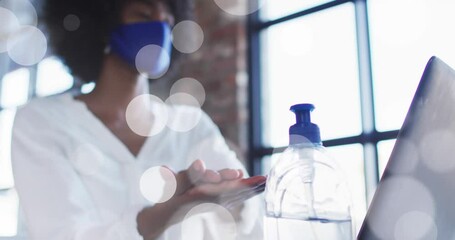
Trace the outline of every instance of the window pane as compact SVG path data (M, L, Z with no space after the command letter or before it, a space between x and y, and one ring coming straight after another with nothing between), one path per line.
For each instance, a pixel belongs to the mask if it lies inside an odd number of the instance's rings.
M302 1L290 0L279 0L281 1L273 0L263 0L264 3L261 9L261 17L265 20L271 20L275 19L291 14L325 3L330 2L330 0L306 0Z
M317 107L312 118L321 127L321 135L323 139L329 139L359 134L361 130L357 59L353 4L349 3L326 11L273 26L263 32L262 68L263 84L262 94L263 124L263 134L264 144L275 147L288 145L288 127L296 122L293 113L289 111L291 105L299 103L313 103Z
M0 191L0 237L9 237L16 236L17 232L18 222L18 198L16 192L13 190L9 190L5 191Z
M348 145L327 148L328 153L334 160L344 175L351 191L353 204L353 220L357 231L359 230L366 213L366 200L363 157L363 150L362 145L358 144ZM270 156L267 156L262 159L262 174L266 176L269 172L271 167L280 159L281 155L280 153L276 153Z
M11 166L11 138L12 128L15 112L15 110L9 109L8 110L4 110L0 112L0 168L0 189L9 188L13 187L13 178Z
M1 85L2 83L1 92L1 106L4 108L15 107L26 103L28 99L28 93L30 73L29 70L25 68L22 68L6 74L5 74L2 80Z
M369 0L370 28L375 96L377 129L381 131L391 130L400 128L402 124L426 63L432 55L438 56L455 68L455 33L452 29L455 21L455 1L442 0L438 1L430 0Z
M328 151L338 165L345 176L350 189L352 195L353 207L353 220L357 231L359 231L364 218L366 213L366 202L365 181L364 168L363 153L363 149L362 145L358 144L354 144L352 145L348 145L332 147L327 148Z
M38 65L37 84L37 96L46 96L55 94L60 93L71 88L73 85L73 77L67 72L66 67L56 58L53 57L42 60Z
M379 142L378 145L378 156L379 160L378 165L379 169L379 176L382 176L383 173L390 157L392 151L396 141L396 139L392 139L394 140L388 140Z

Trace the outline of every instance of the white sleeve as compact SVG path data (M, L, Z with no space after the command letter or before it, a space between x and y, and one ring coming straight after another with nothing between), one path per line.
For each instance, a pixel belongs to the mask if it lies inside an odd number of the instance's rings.
M12 145L12 161L15 184L24 213L28 232L30 239L62 240L66 239L87 240L142 239L136 231L136 215L140 209L134 207L125 213L123 217L115 221L107 222L102 221L93 202L91 197L80 178L68 160L64 150L65 134L53 128L51 124L63 124L44 117L38 110L24 108L19 111L16 116L13 130Z
M225 168L242 169L247 177L248 174L244 167L237 157L235 152L230 149L218 128L213 122L207 114L203 113L200 122L196 138L194 141L194 147L188 161L190 163L196 159L200 159L204 161L208 169L219 170ZM260 195L247 200L245 203L240 214L240 218L237 222L237 239L262 239L263 230L262 229L264 207L263 204L264 200L262 195ZM213 225L209 228L212 229L218 224L212 219L207 223ZM212 239L216 239L220 238L219 234L214 233Z

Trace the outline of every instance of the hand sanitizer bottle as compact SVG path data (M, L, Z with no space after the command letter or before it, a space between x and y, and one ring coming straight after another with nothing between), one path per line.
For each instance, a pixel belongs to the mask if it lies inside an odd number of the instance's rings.
M290 108L296 115L296 124L291 126L289 130L290 138L289 146L282 154L280 158L272 168L268 176L265 194L266 205L265 230L264 234L266 240L348 240L354 239L351 217L351 199L347 185L343 176L334 163L328 156L321 142L319 127L311 122L310 113L315 107L311 104L298 104Z

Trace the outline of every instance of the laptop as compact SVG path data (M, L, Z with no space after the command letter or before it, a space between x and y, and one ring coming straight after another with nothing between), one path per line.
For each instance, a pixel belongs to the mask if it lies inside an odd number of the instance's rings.
M455 71L437 57L432 57L427 64L403 125L400 131L390 158L372 201L358 236L362 240L372 240L381 239L392 240L397 239L402 240L421 239L430 240L434 239L455 240Z

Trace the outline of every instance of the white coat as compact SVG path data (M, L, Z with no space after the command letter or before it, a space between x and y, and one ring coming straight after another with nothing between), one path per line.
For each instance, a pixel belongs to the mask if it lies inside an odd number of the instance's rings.
M139 186L141 176L150 167L165 165L170 167L176 172L187 168L192 161L200 159L205 161L207 168L217 170L225 168L244 169L234 154L228 147L217 128L207 115L187 107L169 107L169 117L176 125L200 117L198 124L192 129L186 132L178 132L166 127L158 134L148 138L137 156L133 155L121 141L97 118L91 113L83 102L75 100L69 93L61 95L33 100L17 112L13 130L12 149L12 159L14 178L30 239L43 240L92 240L141 239L136 230L136 215L143 208L151 204L142 195ZM222 224L213 220L217 217L206 213L195 224L190 235L182 236L181 224L173 225L159 239L227 239ZM241 214L242 218L236 224L236 239L261 239L261 224L262 220L260 199L256 197L247 201Z

